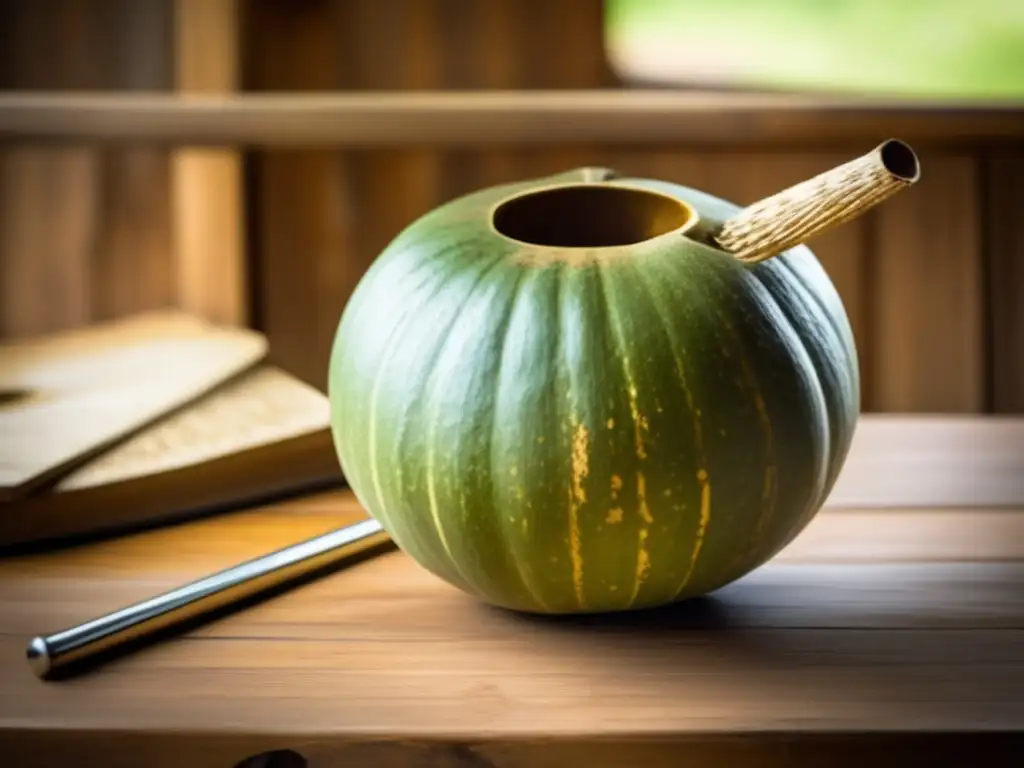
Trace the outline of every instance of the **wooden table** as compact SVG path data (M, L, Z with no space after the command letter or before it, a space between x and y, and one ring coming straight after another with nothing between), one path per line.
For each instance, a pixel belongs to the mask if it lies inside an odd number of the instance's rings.
M292 749L314 766L429 766L498 767L801 765L1024 765L1024 508L828 508L778 559L714 596L670 609L610 618L537 620L486 607L432 577L399 551L386 553L70 680L41 683L23 660L25 643L33 634L58 630L240 561L365 516L348 492L336 491L69 550L0 561L0 755L3 765L175 766L228 768L267 750Z

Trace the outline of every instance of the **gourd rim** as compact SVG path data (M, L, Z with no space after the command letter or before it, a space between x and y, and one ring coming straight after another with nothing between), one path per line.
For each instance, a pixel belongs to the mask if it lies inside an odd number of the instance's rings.
M598 181L564 181L538 185L509 194L491 205L487 217L488 230L495 236L522 248L547 251L553 250L575 252L618 252L683 236L692 231L700 222L700 216L691 204L675 196L618 178ZM659 198L677 207L685 218L681 224L651 236L626 243L603 245L563 245L545 244L518 238L498 228L497 223L501 210L526 198L547 193L581 188L630 191L652 198Z

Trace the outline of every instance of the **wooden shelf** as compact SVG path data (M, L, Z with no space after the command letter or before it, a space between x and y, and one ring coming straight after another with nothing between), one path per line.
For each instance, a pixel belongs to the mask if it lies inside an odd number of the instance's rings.
M588 91L389 92L374 93L252 94L241 96L25 92L0 95L0 141L98 141L158 143L174 145L331 146L447 145L469 147L579 143L682 143L713 146L816 146L874 142L893 135L922 144L967 145L1024 141L1024 104L916 102L767 95L594 90Z

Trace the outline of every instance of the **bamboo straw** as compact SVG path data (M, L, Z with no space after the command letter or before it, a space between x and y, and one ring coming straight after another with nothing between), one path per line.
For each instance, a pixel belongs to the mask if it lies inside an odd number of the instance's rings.
M914 151L902 141L890 138L866 154L775 194L749 206L725 222L714 236L718 244L742 261L754 263L767 259L861 215L897 192L916 182L920 176L919 163Z

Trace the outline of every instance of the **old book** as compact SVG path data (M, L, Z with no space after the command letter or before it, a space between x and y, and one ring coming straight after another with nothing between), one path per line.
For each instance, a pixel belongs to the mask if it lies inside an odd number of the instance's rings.
M180 408L262 360L268 351L264 335L246 328L220 327L175 309L145 313L39 337L9 340L0 345L0 500L12 500L27 495L175 409Z
M286 493L341 484L342 476L331 438L329 401L323 393L273 366L261 365L215 388L186 407L173 412L59 479L52 487L17 500L0 503L0 548L168 522L276 497Z

